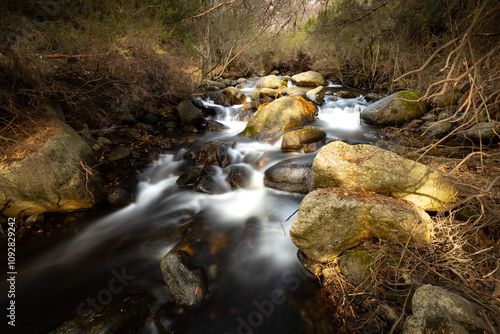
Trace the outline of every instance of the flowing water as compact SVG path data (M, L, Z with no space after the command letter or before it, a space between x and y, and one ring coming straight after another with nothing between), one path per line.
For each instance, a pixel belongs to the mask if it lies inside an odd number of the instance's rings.
M18 266L16 303L18 307L17 322L21 333L43 333L53 329L79 312L99 308L113 299L132 293L146 293L154 297L158 305L163 306L148 329L148 333L272 333L332 333L329 314L317 283L306 274L297 259L297 249L290 240L288 231L303 195L282 192L263 187L263 176L266 169L278 162L304 153L283 153L280 149L281 139L273 143L262 143L236 136L247 124L238 120L239 105L228 108L217 106L219 113L215 118L230 128L221 132L208 132L199 138L198 142L219 141L237 142L229 151L233 165L243 166L252 177L244 189L233 190L225 180L230 167L216 169L217 183L228 192L218 195L202 194L177 186L176 181L180 174L193 166L182 158L186 148L159 157L155 163L139 173L138 193L133 204L99 218L83 218L79 223L82 227L70 233L58 235L18 249ZM188 251L206 271L210 288L210 298L200 306L191 310L175 308L161 280L159 266L162 257L173 248ZM329 139L340 139L355 143L375 141L377 130L361 123L358 114L368 103L361 97L350 99L334 99L333 95L327 95L325 102L318 110L318 119L313 125L325 130ZM108 294L110 281L121 274L123 287ZM332 91L339 90L339 86L331 85L326 89ZM212 101L205 99L205 105L213 105ZM248 94L252 89L248 88L243 91Z

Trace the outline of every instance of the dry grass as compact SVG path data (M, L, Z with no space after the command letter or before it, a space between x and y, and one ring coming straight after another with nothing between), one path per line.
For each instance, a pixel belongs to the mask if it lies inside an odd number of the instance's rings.
M489 161L471 158L458 159L423 157L423 162L440 170L449 176L462 190L463 202L449 210L444 210L433 218L432 244L426 246L410 247L395 240L379 240L366 243L353 249L354 252L365 251L370 255L371 262L367 265L367 284L353 286L344 276L339 269L337 260L323 265L320 278L325 294L328 299L338 327L345 333L356 333L369 326L381 332L401 332L406 316L410 314L409 299L416 289L423 284L431 284L445 287L482 306L490 323L499 326L500 312L500 201L500 158L498 150L489 152ZM383 303L390 305L400 316L399 321L395 324L384 317L377 309Z

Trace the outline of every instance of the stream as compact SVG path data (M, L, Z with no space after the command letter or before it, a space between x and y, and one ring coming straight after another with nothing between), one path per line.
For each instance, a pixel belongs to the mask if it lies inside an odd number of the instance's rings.
M287 233L296 216L296 211L304 195L284 192L264 187L264 171L282 160L305 155L303 152L281 152L281 138L274 143L264 143L237 136L247 123L238 120L240 106L226 107L216 106L219 111L213 118L227 126L227 131L207 132L197 138L197 143L213 141L236 142L229 150L232 164L226 168L214 167L218 184L228 192L218 195L208 195L180 187L176 183L177 177L193 166L182 158L186 148L160 156L152 165L138 172L139 183L136 201L125 208L95 216L82 215L76 222L80 227L74 231L55 235L34 244L25 243L17 249L18 272L16 286L17 322L18 333L47 333L73 317L77 312L100 308L116 298L142 292L153 297L160 308L146 333L332 333L329 310L321 294L319 284L306 273L297 259L297 250ZM191 254L197 263L205 269L209 285L209 298L198 307L185 310L174 306L162 281L159 268L161 259L170 249L181 249ZM375 142L380 131L361 122L358 114L367 104L361 92L354 92L359 97L350 99L334 98L333 93L346 88L331 84L326 89L325 103L318 109L318 118L312 125L325 131L328 139L358 143ZM232 190L226 179L230 166L243 166L250 176L245 189ZM121 283L109 293L111 280ZM214 106L211 98L204 98L203 104ZM248 95L254 88L247 88L242 91Z

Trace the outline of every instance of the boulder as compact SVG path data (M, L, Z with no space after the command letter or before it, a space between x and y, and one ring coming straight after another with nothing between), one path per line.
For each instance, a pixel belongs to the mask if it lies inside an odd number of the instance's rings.
M378 147L364 144L356 145L350 145L337 141L324 146L315 157L312 168L314 185L318 187L345 187L362 188L366 190L404 199L411 202L427 211L439 211L445 208L454 201L457 191L452 182L438 171L412 160L406 159L396 154Z
M293 131L287 133L283 136L283 140L281 146L281 151L288 151L301 150L305 145L313 143L322 141L326 137L326 133L322 130L315 128L307 128Z
M47 124L47 132L52 132L43 146L22 160L14 162L8 165L0 164L0 212L6 216L25 216L40 212L66 211L80 209L89 208L102 199L104 195L103 182L96 168L97 163L94 158L92 149L70 126L62 122L57 121Z
M307 156L305 157L293 158L279 162L266 170L264 176L264 185L267 187L283 191L299 193L307 193L313 190L314 188L312 180L312 157Z
M211 194L222 194L226 192L226 190L224 186L219 182L217 178L211 175L203 175L197 182L194 187L193 190L200 193Z
M336 93L339 98L348 99L352 99L357 98L357 95L355 93L348 91L340 91Z
M402 200L370 192L345 188L332 188L328 189L318 189L308 193L299 206L299 214L290 229L290 235L294 244L311 259L320 262L329 261L340 255L343 251L355 246L364 240L374 237L385 239L396 238L402 242L425 243L429 242L432 220L426 212L410 203Z
M188 125L192 125L197 126L203 123L205 120L200 110L194 106L190 100L183 100L177 107L177 111L183 125L187 126Z
M226 96L229 101L232 105L238 105L243 104L246 100L246 95L244 94L238 89L234 87L226 87L222 92L222 94Z
M321 105L324 103L324 99L325 95L324 88L323 86L320 86L307 92L306 95L307 99L317 105Z
M275 140L287 130L294 128L315 120L314 111L314 106L306 102L304 99L295 97L283 97L272 102L266 105L253 114L245 129L238 135L247 136L254 139L269 141Z
M250 97L251 95L252 100L256 100L261 99L268 97L268 98L275 99L276 95L278 94L278 90L277 89L265 88L260 88L262 89L257 89L251 92Z
M427 122L423 124L423 127L426 132L427 135L438 138L442 138L449 134L452 128L452 123L447 121L441 121L437 122Z
M200 178L202 169L201 167L196 167L187 171L181 175L179 177L176 181L176 184L180 186L191 186L195 185L199 178Z
M308 71L292 76L291 79L294 84L298 86L309 87L313 87L324 86L326 85L326 81L320 73L312 71Z
M368 123L378 125L388 126L405 124L414 119L422 117L427 110L427 104L423 102L416 102L420 96L414 92L406 91L402 91L388 96L366 107L361 113L360 117ZM415 100L415 102L409 102L404 100Z
M412 299L412 307L413 315L407 318L404 328L403 333L408 334L441 333L439 334L473 333L491 333L491 329L485 321L482 313L486 310L460 296L442 288L426 284L417 289Z
M204 269L200 266L195 265L192 256L181 250L170 250L162 260L160 266L161 275L166 286L174 302L178 306L193 306L199 304L205 300L208 295L208 285Z
M282 80L277 77L274 75L271 75L260 78L254 86L256 88L266 88L277 89L282 86L286 86L285 85Z
M225 107L227 107L231 106L231 103L229 99L221 92L218 93L214 95L214 104Z
M233 189L246 188L244 187L248 184L248 180L250 176L251 170L248 170L247 167L243 166L232 166L230 169L228 174L226 178L226 182L230 184Z

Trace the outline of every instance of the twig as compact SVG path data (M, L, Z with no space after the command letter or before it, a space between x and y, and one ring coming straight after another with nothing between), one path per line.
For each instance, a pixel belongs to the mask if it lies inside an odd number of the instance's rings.
M398 324L403 318L405 314L405 312L406 306L412 291L413 285L409 287L410 288L405 300L404 304L402 308L402 312L400 316L396 322L393 325L389 333L389 334L393 334Z
M198 18L207 14L220 7L225 5L229 5L239 0L231 0L233 1L229 1L223 2L215 6L200 14L192 16L181 21L178 23L182 23L189 20L193 19Z

